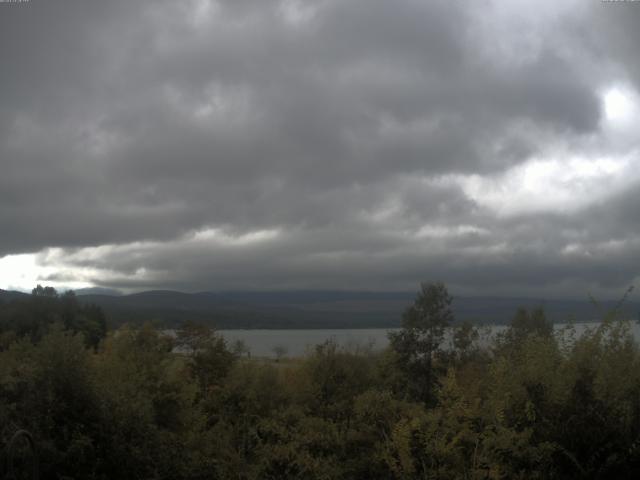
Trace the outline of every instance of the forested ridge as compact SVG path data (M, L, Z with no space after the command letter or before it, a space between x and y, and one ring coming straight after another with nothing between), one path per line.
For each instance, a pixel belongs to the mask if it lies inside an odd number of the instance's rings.
M179 328L185 318L220 329L342 329L367 328L399 328L403 311L414 299L415 291L301 290L196 292L192 293L168 290L156 290L125 294L117 291L101 289L82 289L76 292L78 303L99 306L105 315L108 327L115 329L124 324L139 325L148 322L159 328ZM569 318L579 322L590 322L598 318L598 313L588 298L531 298L479 296L456 296L451 308L457 320L468 320L477 325L507 325L519 307L532 308L543 306L547 318L557 323L565 323ZM628 299L620 307L620 313L635 320L640 312L640 302ZM25 293L0 290L0 300L26 299L30 296ZM618 307L617 300L601 300L599 304L602 312Z
M380 353L365 347L346 349L327 341L302 358L270 360L249 357L241 345L229 345L213 329L186 321L173 339L150 325L121 327L109 332L101 308L81 303L72 293L60 295L53 289L38 287L28 299L0 303L0 463L6 466L6 441L18 428L30 431L37 445L42 479L387 479L636 478L640 471L640 351L627 323L613 312L603 313L600 324L578 336L568 327L557 333L542 309L516 310L509 327L486 347L480 347L475 326L454 321L449 293L443 283L423 284L414 301L402 315L402 329L390 335L390 347ZM446 330L453 329L452 348L444 348Z

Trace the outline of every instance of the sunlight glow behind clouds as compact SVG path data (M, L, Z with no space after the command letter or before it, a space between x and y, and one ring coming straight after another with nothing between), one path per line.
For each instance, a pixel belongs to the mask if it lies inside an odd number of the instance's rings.
M47 279L50 275L59 273L58 265L44 265L40 262L38 254L21 254L19 255L10 255L0 258L0 288L7 290L30 291L38 284L44 283L47 285L62 289L73 288L82 288L91 286L91 283L76 279L68 282L61 282ZM77 279L80 269L74 268L73 277Z
M633 119L637 114L637 107L632 94L617 88L613 88L604 95L604 106L607 119L612 122L626 123Z
M477 175L456 178L468 195L477 202L488 207L501 215L510 216L530 212L548 212L563 213L572 212L614 194L630 184L639 175L634 171L630 158L608 158L586 159L582 158L543 160L536 160L514 167L497 177L485 177Z
M0 288L8 288L28 291L40 282L61 289L75 289L93 286L100 282L126 281L131 282L152 282L174 273L165 268L147 268L144 263L150 253L159 250L165 251L169 255L185 249L199 251L204 256L220 254L220 250L232 255L257 246L266 245L280 238L282 232L276 229L251 231L239 234L232 234L221 228L208 228L183 235L175 239L162 242L156 241L133 242L124 244L111 244L76 249L48 248L36 254L14 255L0 259ZM115 265L103 259L129 258L129 268L125 273L118 269L122 265ZM124 286L123 291L129 290Z

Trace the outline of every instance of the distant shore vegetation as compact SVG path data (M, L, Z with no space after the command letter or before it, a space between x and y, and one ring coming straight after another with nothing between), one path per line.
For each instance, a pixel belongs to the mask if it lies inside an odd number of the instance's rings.
M401 329L389 334L389 347L379 352L366 347L346 348L327 340L302 357L290 357L283 345L274 346L275 359L251 358L242 344L232 345L208 326L185 321L171 338L149 324L109 330L101 308L80 303L72 292L60 295L52 288L38 286L29 298L0 303L0 477L4 478L7 461L7 442L16 431L25 429L34 437L42 479L513 479L636 478L640 473L640 348L632 336L629 322L619 319L615 311L603 312L600 323L576 336L569 327L557 333L542 309L518 309L509 326L488 345L480 344L475 325L455 322L451 307L452 298L443 283L424 283L402 317ZM452 329L452 348L444 348L445 332Z

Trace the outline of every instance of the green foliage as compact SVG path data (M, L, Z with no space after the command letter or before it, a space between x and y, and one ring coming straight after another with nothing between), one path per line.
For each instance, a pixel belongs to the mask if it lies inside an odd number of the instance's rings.
M73 478L90 478L94 476L98 445L101 441L99 403L91 376L90 353L86 350L81 337L62 330L61 325L54 325L36 346L24 338L15 342L0 354L0 426L29 429L38 440L41 469L45 476L54 472L58 475Z
M397 368L404 373L406 377L407 394L412 398L430 403L435 399L433 394L437 378L437 373L434 368L434 358L439 352L446 328L450 326L453 321L453 314L451 310L452 299L443 283L423 283L415 301L405 312L402 319L402 329L398 332L393 332L389 334L390 345L396 355Z
M478 342L480 335L476 327L471 323L466 320L452 329L452 342L453 352L459 361L463 362L472 360L479 352Z
M87 346L95 348L106 335L107 328L106 319L101 309L94 305L86 305L79 303L74 293L70 291L60 296L53 287L43 287L39 284L27 299L17 300L0 305L0 349L4 348L17 338L28 338L34 342L39 341L55 323L61 323L65 329L75 333L81 333Z
M392 337L392 347L381 353L343 348L331 341L319 345L305 357L276 360L243 357L228 348L223 338L208 328L186 322L174 338L146 325L140 328L123 327L87 342L89 330L74 297L39 287L27 303L0 305L4 322L0 357L0 459L7 436L18 428L28 428L38 442L43 479L338 479L517 479L636 478L640 473L640 350L632 335L630 325L612 315L579 336L571 327L555 334L541 311L518 311L505 334L484 349L478 345L478 332L468 323L451 329L451 350L442 346L451 321L449 296L442 284L424 285L414 305L406 311L402 333Z
M348 420L353 413L353 401L356 396L366 390L371 383L372 372L371 367L371 362L364 356L341 350L335 342L328 341L317 346L315 352L307 358L302 367L307 383L304 399L315 414L334 421Z
M185 322L181 329L177 331L176 346L187 358L187 364L191 375L197 382L203 395L206 395L209 390L219 385L227 375L236 359L237 354L229 350L223 337L215 333L210 327L190 322Z
M547 320L543 309L539 307L529 311L524 308L519 308L512 320L508 332L509 339L516 343L521 342L527 337L531 335L537 335L541 337L550 337L553 333L553 324Z
M108 442L102 467L110 478L185 478L184 471L190 468L189 461L177 463L171 458L176 455L184 455L188 458L186 447L192 432L203 421L198 410L191 409L196 399L197 387L186 374L182 359L172 354L173 343L171 339L160 334L147 324L139 330L125 327L115 332L107 339L103 351L94 358L95 381L105 419Z

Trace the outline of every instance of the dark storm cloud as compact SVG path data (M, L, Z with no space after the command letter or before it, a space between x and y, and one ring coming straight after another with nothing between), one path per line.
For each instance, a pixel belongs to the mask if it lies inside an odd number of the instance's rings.
M597 208L563 213L525 213L503 217L463 188L462 177L496 178L513 168L549 153L551 146L588 152L603 149L601 91L617 78L639 78L631 42L616 29L634 31L637 8L624 14L597 6L551 15L551 21L500 30L485 26L497 4L464 5L456 2L410 0L155 2L32 1L25 4L0 4L0 226L0 255L58 248L40 261L64 264L63 278L88 268L91 282L128 288L167 287L188 289L305 287L410 288L422 278L443 278L464 289L490 285L547 287L623 283L635 274L626 262L635 249L634 210L620 208L599 227ZM629 246L616 253L598 246L618 237L624 231ZM599 260L575 252L601 248ZM519 38L533 38L532 47L519 51ZM604 199L600 210L623 201ZM107 246L89 255L85 247ZM216 228L217 235L197 236Z

